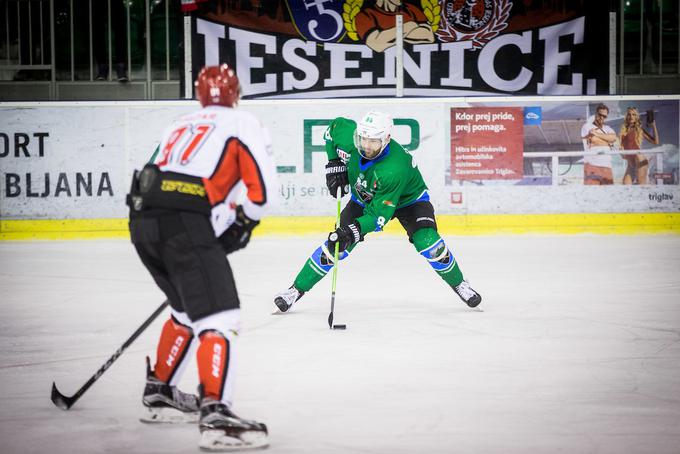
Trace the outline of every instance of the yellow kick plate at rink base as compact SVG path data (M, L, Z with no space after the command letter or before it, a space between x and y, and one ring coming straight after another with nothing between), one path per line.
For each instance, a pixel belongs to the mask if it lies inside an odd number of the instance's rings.
M585 233L608 234L648 234L669 233L680 234L680 213L600 213L596 214L542 214L520 215L437 215L438 230L443 235L543 234L581 234ZM0 220L0 240L51 240L129 238L126 219L111 219L26 220ZM331 232L335 219L329 216L291 217L272 216L265 218L254 232L255 236L275 235L280 236L316 235ZM404 234L403 229L398 221L389 223L384 231L388 234Z

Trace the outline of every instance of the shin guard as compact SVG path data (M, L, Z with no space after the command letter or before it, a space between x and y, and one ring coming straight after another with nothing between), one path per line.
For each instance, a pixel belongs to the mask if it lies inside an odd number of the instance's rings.
M311 255L294 280L294 284L296 288L304 292L308 291L325 276L333 267L334 254L329 251L327 246L328 242L324 241ZM344 260L356 244L339 254L339 260Z
M433 269L448 284L453 287L459 285L463 279L462 273L454 257L443 240L439 235L437 231L431 228L426 228L416 231L413 235L413 243L418 251L428 262Z
M230 342L223 334L215 330L208 330L202 332L199 336L200 343L197 353L197 360L200 383L203 391L203 397L208 397L218 401L222 400L229 371L230 353Z
M182 371L188 362L189 358L188 354L194 337L193 331L190 327L179 322L175 316L171 316L165 323L162 329L161 335L158 343L156 361L154 372L155 377L163 382L174 386L181 376Z

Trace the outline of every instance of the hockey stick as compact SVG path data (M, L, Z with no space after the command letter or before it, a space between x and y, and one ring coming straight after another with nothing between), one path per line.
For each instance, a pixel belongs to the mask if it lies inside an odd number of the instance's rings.
M97 371L75 394L69 397L60 393L56 386L56 382L53 382L51 397L52 402L59 408L63 410L69 410L75 403L103 374L118 358L124 351L157 317L165 308L170 302L166 300L150 316L125 342Z
M330 329L346 329L346 324L333 324L334 309L336 289L337 273L339 257L339 242L336 241L335 245L333 267L332 282L331 305L330 312L328 318L328 324ZM336 193L337 206L336 223L336 229L340 227L341 197L341 189L339 186Z

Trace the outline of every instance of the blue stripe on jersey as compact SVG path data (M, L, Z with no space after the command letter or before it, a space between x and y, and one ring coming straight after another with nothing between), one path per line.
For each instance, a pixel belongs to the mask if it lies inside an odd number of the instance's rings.
M422 194L415 200L404 205L401 205L397 207L397 209L401 209L402 208L407 207L416 203L427 201L431 200L430 199L429 193L425 189Z
M388 155L390 150L389 147L389 143L388 143L382 153L378 158L367 160L366 165L361 162L365 159L361 157L359 159L359 167L361 171L365 171L366 170L373 165L381 161Z
M365 204L359 199L353 194L355 193L351 193L351 200L355 202L360 205L360 206L365 207Z

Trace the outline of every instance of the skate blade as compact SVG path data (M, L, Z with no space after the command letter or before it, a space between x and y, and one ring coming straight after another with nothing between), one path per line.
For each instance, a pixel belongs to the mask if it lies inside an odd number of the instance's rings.
M292 304L289 306L282 297L279 297L275 298L274 302L280 313L285 313L291 309L292 308Z
M220 452L224 452L246 450L262 449L267 447L269 443L267 434L260 431L248 431L241 433L239 437L232 437L228 436L221 430L206 430L201 433L201 438L199 442L199 448L205 451Z
M182 412L176 409L167 407L146 407L139 419L142 423L154 424L158 423L163 424L171 424L194 423L199 422L200 412Z

